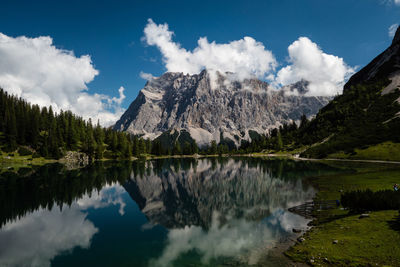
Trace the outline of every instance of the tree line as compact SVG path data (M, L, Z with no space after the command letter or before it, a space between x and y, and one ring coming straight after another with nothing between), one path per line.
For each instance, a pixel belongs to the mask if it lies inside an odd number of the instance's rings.
M41 108L37 105L33 105L22 99L9 94L0 88L0 144L3 150L7 152L12 152L18 149L19 155L33 154L34 157L41 157L58 159L63 156L66 151L80 151L85 153L94 159L102 159L104 156L118 158L130 158L132 154L132 142L130 136L122 132L113 131L112 129L99 126L99 122L94 126L90 119L86 121L81 117L75 115L70 111L62 111L55 113L51 106Z
M59 159L68 151L78 151L83 152L93 159L112 158L129 158L133 156L139 157L146 154L161 155L224 154L251 153L265 151L290 151L300 147L312 145L335 134L329 141L321 145L311 147L305 152L314 157L322 157L339 149L352 151L356 147L381 142L387 140L398 141L399 117L393 117L398 110L398 105L394 100L399 96L399 92L385 96L378 95L376 91L387 84L377 83L369 86L361 85L354 87L343 95L337 96L310 121L305 115L301 116L299 125L293 122L271 130L267 134L249 133L251 137L250 141L242 140L238 148L232 140L225 139L221 133L220 143L213 141L208 145L199 147L194 139L187 132L173 133L168 132L153 140L143 138L100 126L98 122L94 125L91 120L87 121L69 111L62 111L55 113L51 107L41 107L29 103L0 89L0 149L9 153L18 151L20 155L33 154L34 157L40 157ZM377 125L388 118L394 118L378 127Z
M280 150L289 143L293 141L294 133L299 129L295 123L289 125L285 124L279 128L271 131L269 135L254 135L251 142L243 141L239 148L233 145L221 136L221 142L212 141L209 145L201 147L189 135L180 140L172 138L165 141L161 137L154 140L146 139L100 126L99 121L94 125L90 119L87 121L69 111L62 111L55 113L51 107L41 107L31 104L23 99L9 94L4 90L0 88L0 149L8 153L17 151L21 155L33 155L33 157L42 157L54 159L59 159L68 151L77 151L86 153L91 159L114 158L129 158L133 156L139 157L144 154L163 155L221 154L232 153L244 153L257 152L266 149L273 149ZM309 122L304 115L299 130ZM296 140L302 139L297 134Z

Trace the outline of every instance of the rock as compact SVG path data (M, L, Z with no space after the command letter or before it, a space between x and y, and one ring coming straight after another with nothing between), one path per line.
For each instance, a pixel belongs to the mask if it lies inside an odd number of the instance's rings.
M369 218L371 216L368 214L361 214L359 217L359 219L365 218Z
M326 257L322 260L326 263L329 263L328 257L327 259Z
M334 244L338 244L340 242L337 240L333 240L332 244L333 243Z
M302 230L297 228L293 228L292 231L295 233L301 233L302 231Z
M64 164L65 164L66 168L72 170L70 169L75 169L86 166L89 164L89 158L87 154L81 152L71 151L67 151L62 159L60 159L60 162Z
M305 241L305 238L301 237L300 237L296 240L300 243L301 243Z
M311 262L311 264L315 262L315 260L314 259L310 259L309 262L310 264Z
M355 86L361 83L372 83L384 79L388 79L392 80L393 75L396 75L400 69L400 26L397 30L392 43L390 47L389 47L375 58L368 64L350 78L348 82L344 86L344 93L351 89L351 87ZM381 94L389 93L385 89L381 91ZM389 86L394 90L398 87L396 86Z
M129 107L114 126L115 130L124 131L134 134L141 135L145 138L153 139L168 131L183 130L189 132L191 137L201 146L207 145L213 140L219 142L222 134L224 139L228 139L238 146L243 139L249 141L258 134L265 134L271 129L275 128L281 124L299 120L304 113L307 117L314 116L332 97L318 97L306 95L308 82L302 81L285 87L280 90L273 90L269 84L257 79L250 79L239 82L231 80L227 75L210 73L205 70L200 73L193 75L168 72L159 77L149 80Z

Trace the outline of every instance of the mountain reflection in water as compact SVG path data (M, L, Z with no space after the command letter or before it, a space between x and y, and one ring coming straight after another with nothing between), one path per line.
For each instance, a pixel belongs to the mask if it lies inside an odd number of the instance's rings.
M136 266L161 266L195 264L212 265L219 261L233 259L240 262L255 263L265 254L266 249L289 235L293 227L305 227L308 220L288 212L287 208L308 200L314 195L314 189L303 185L301 177L338 171L333 168L317 163L276 160L212 158L208 159L170 159L146 161L109 163L99 163L80 170L67 171L60 165L47 165L33 170L21 170L17 173L2 173L0 180L0 266L67 266L77 262L85 261L87 265L106 266L111 263L115 266L129 262Z

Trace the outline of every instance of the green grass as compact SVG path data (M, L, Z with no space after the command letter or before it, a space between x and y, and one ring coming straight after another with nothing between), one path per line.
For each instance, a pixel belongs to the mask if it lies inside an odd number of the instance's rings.
M338 199L340 198L341 190L346 191L350 191L360 189L370 189L373 191L389 189L392 189L393 184L400 183L400 170L399 166L395 166L383 164L372 164L364 165L357 164L353 173L348 173L332 176L311 177L309 180L312 184L316 186L319 191L315 197L319 200L327 200ZM365 169L360 170L363 165Z
M32 155L22 156L20 156L17 152L7 153L0 150L0 175L2 172L9 171L17 171L21 168L32 167L30 166L37 165L44 165L44 164L56 162L56 160L52 160L46 159L42 157L36 158L32 158ZM13 154L10 157L9 154Z
M379 265L400 266L400 232L393 229L391 225L399 215L398 211L381 211L371 213L369 218L360 219L355 215L335 220L315 227L309 232L304 235L305 241L296 245L285 253L294 260L305 262L309 262L310 259L314 258L314 264L348 266L368 266ZM338 244L333 244L332 240L338 240ZM324 258L328 258L327 262Z
M400 219L398 210L372 212L370 218L358 219L359 215L351 214L347 210L333 209L315 212L314 227L304 235L306 242L298 243L286 252L287 256L296 261L311 263L309 261L313 256L315 265L363 266L374 265L400 266ZM400 183L400 166L392 164L353 163L341 162L326 162L331 165L348 170L342 174L329 176L311 177L307 181L319 189L315 200L325 200L340 199L341 192L368 188L374 191L386 189L392 189L393 183ZM333 244L332 240L339 240L339 244ZM397 226L393 227L394 220Z
M365 149L355 149L353 154L347 154L343 152L340 152L328 155L328 158L352 159L373 160L397 161L400 161L400 143L386 142L369 147Z

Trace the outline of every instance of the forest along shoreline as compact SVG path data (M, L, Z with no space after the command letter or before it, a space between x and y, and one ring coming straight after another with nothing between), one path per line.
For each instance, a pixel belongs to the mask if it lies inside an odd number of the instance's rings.
M0 150L0 172L17 170L20 168L29 168L33 166L39 166L54 163L60 163L65 165L67 169L76 169L84 167L96 161L111 161L128 160L128 161L161 159L174 158L198 158L221 157L243 157L266 158L280 158L294 160L327 162L329 161L363 163L400 164L400 161L395 161L368 159L351 159L329 158L324 158L320 159L299 157L298 155L279 153L259 153L237 154L203 154L181 155L160 155L162 156L147 154L141 155L138 157L131 157L126 159L110 158L95 159L91 158L84 152L72 151L67 151L63 157L59 159L47 159L43 157L37 157L33 154L27 155L18 155L18 153L5 153Z

